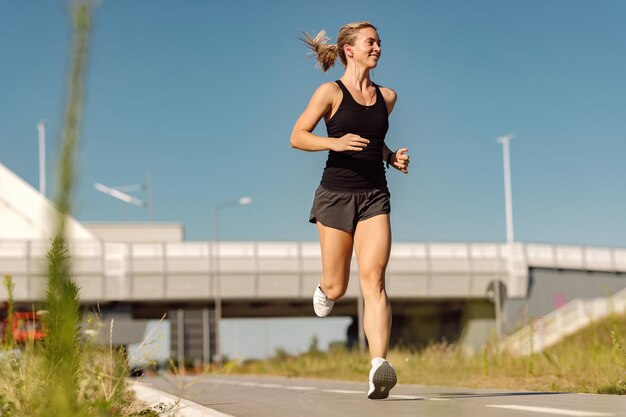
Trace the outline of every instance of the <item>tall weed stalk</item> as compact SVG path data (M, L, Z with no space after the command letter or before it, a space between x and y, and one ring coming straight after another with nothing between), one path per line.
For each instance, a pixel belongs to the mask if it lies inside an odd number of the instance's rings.
M10 340L0 344L0 417L103 417L156 416L161 411L150 408L142 409L144 405L134 401L125 384L127 374L124 351L114 351L112 346L102 347L96 341L102 326L100 320L90 320L96 329L86 329L86 339L81 336L79 288L71 277L70 249L66 229L68 216L71 212L71 199L75 178L75 172L83 99L83 90L91 24L92 0L72 0L73 45L71 67L58 170L58 189L55 201L56 217L52 219L54 226L54 234L47 254L48 266L48 278L45 303L47 312L43 321L45 335L41 344L33 339L19 345L20 349L6 349L18 344ZM8 275L4 277L9 296L9 317L13 317L12 281Z
M5 273L4 278L4 284L7 291L7 315L6 326L4 329L4 334L0 335L0 339L3 339L3 346L9 349L13 348L14 344L13 336L14 314L14 305L13 290L14 286L11 275Z
M67 218L71 211L71 197L75 179L75 171L83 98L83 89L88 49L91 19L91 5L89 1L75 0L73 7L73 47L68 99L65 116L58 173L58 183L59 187L56 199L57 216L55 226L55 233L47 255L48 263L48 282L46 298L46 307L48 311L45 321L46 336L44 343L44 369L50 380L45 387L43 395L45 405L41 411L46 415L55 415L70 417L82 415L77 399L79 365L80 361L80 335L79 331L80 315L79 289L70 274L70 258L66 235Z

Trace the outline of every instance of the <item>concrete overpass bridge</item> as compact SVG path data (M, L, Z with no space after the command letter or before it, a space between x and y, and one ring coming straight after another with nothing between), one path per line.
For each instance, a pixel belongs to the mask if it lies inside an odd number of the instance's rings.
M97 304L105 319L116 317L114 340L121 344L143 338L146 320L168 313L172 331L171 346L176 356L207 358L214 351L213 322L216 298L223 300L223 317L277 317L312 316L311 295L321 273L320 249L316 242L185 242L182 225L155 223L129 224L83 224L69 217L67 226L74 277L81 289L81 299L86 309ZM527 322L528 318L542 316L575 298L591 298L617 292L626 286L626 249L516 243L510 246L497 243L397 243L393 244L387 277L387 286L394 310L393 343L421 343L442 338L478 346L493 335L496 313L501 313L505 333ZM46 281L46 253L54 225L50 220L55 211L51 201L0 163L0 273L13 275L15 301L28 308L43 297ZM356 266L353 262L352 278L345 298L334 307L333 315L358 317L358 283ZM491 297L495 282L502 282L506 292L502 309L495 309ZM0 285L0 301L6 297L6 290Z
M193 357L207 357L214 350L213 321L216 296L223 302L223 317L281 317L312 316L311 295L321 273L320 244L307 242L160 242L156 243L87 241L76 240L71 243L72 273L81 290L81 301L86 307L98 304L103 314L132 319L160 318L167 311L172 328L172 345L175 354ZM511 246L495 243L394 243L386 279L394 313L394 333L391 339L397 343L417 343L444 337L477 347L493 335L496 315L493 299L494 282L502 282L506 295L502 315L506 332L523 323L528 317L518 317L521 309L536 317L558 307L560 296L563 303L581 296L591 297L626 287L626 249L516 243ZM42 299L46 281L46 260L47 242L40 240L0 240L0 272L12 275L15 284L14 295L16 302L29 305ZM358 317L358 266L353 262L350 285L344 299L336 305L333 315ZM6 298L6 290L1 288L0 299Z

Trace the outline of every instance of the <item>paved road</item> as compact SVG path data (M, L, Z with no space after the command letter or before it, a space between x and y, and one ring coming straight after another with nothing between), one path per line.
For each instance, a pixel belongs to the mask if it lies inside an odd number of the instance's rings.
M555 416L594 417L626 416L626 397L620 396L490 390L478 390L398 384L388 400L373 401L366 398L367 384L341 381L245 376L230 376L156 377L141 379L145 384L149 384L158 389L187 399L210 408L235 417L332 417L345 416L374 417L389 416L398 417L411 416L446 417L544 417Z

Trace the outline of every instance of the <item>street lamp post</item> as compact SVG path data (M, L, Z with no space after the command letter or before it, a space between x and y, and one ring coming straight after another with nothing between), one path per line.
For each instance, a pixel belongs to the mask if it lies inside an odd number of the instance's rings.
M45 121L40 121L37 126L38 131L39 147L39 189L41 194L45 197L46 193L46 158L45 135Z
M504 176L505 198L506 235L507 243L507 271L509 278L513 275L513 257L514 233L513 220L512 197L509 143L515 136L511 133L504 136L498 137L497 142L503 145L503 166ZM496 330L498 338L502 335L502 326L501 309L502 301L501 284L498 280L494 289L494 296L496 320Z
M512 196L511 183L510 160L509 143L514 137L513 133L498 138L498 143L503 144L503 161L504 175L505 197L506 230L507 242L508 244L512 244L514 240L513 215L512 210Z
M135 205L139 207L144 207L145 203L141 200L134 197L126 193L134 189L128 188L131 186L109 187L100 183L94 183L94 188L98 191L102 192L126 203Z
M148 221L152 221L152 182L149 170L146 175L146 184L140 184L124 185L112 187L107 186L100 183L95 183L94 188L99 191L111 196L124 202L130 204L147 209L147 213ZM141 191L146 189L146 202L130 195L129 193L134 192Z
M219 262L220 262L220 210L227 207L252 204L252 197L242 197L238 199L220 203L214 207L214 248L213 252L214 278L213 282L215 306L215 350L214 361L218 363L222 363L221 350L221 330L222 308L221 285L221 278Z

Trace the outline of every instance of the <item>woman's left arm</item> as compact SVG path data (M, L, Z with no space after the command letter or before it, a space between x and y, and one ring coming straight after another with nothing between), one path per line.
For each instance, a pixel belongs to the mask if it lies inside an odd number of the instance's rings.
M407 148L400 148L394 152L385 144L383 151L383 160L388 164L392 166L396 169L406 174L408 173L409 157ZM381 87L380 89L386 104L389 116L391 114L397 100L397 93L392 89Z

